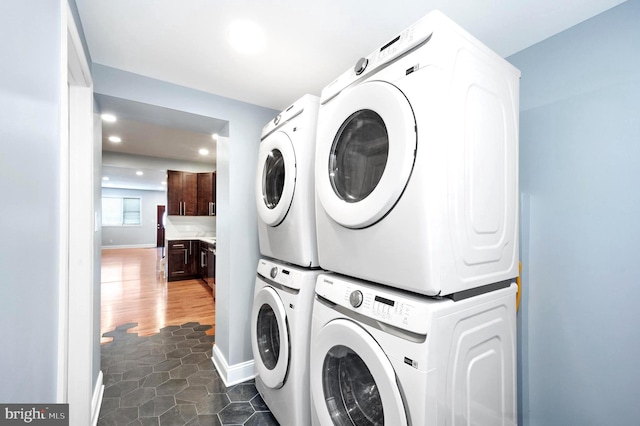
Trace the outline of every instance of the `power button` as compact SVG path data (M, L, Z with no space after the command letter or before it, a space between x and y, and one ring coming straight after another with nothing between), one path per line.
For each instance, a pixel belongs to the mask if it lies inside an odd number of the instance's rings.
M350 294L349 299L351 305L355 308L356 308L362 305L363 299L363 295L361 291L359 290L355 290Z

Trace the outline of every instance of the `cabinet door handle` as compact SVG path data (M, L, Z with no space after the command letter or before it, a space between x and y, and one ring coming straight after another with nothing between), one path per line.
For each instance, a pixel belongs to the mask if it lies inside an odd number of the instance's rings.
M201 267L206 267L206 254L205 252L201 252Z
M186 265L188 264L187 255L187 251L185 248L184 253L184 264Z
M214 202L212 202L212 215L216 215L216 203Z

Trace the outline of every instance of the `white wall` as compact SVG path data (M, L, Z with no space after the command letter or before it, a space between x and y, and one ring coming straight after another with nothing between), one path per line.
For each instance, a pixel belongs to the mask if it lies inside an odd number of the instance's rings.
M166 206L166 191L135 190L112 188L102 188L102 197L129 197L141 199L141 226L102 226L102 247L107 247L111 248L120 247L156 247L157 239L157 206L162 205Z
M522 221L523 299L519 314L520 338L519 380L520 392L520 424L546 426L574 425L589 426L638 424L640 416L640 330L638 326L640 298L640 271L638 264L640 201L640 166L640 0L632 0L508 58L521 72L521 159Z
M44 403L56 401L58 327L59 201L61 92L62 70L66 71L66 63L62 65L61 26L61 5L59 1L43 0L38 1L7 0L0 2L0 26L4 35L0 40L0 168L0 193L3 201L0 210L0 270L2 274L0 286L0 340L3 348L0 352L0 401L4 403Z

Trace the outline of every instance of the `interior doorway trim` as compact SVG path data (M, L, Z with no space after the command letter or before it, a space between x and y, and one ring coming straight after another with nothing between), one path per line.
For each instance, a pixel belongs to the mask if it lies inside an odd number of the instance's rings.
M61 54L60 199L59 302L57 402L70 404L70 425L96 425L104 388L101 374L93 381L94 361L94 280L95 233L99 225L94 206L94 155L93 84L89 67L78 30L67 0L59 0L61 15Z

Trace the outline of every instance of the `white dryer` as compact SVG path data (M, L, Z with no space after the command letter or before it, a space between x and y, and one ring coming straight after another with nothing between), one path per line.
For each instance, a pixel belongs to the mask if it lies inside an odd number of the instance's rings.
M323 89L320 103L315 168L317 198L316 208L319 260L321 268L427 295L444 295L516 277L518 273L518 151L519 71L438 12L432 12L367 57Z
M262 255L305 267L318 267L315 227L314 168L315 142L318 106L318 98L311 95L305 95L264 126L259 150L255 186L258 217L259 247Z
M257 275L251 319L251 341L256 373L255 384L262 397L274 416L281 425L310 425L310 401L308 364L312 308L316 279L322 271L295 267L278 262L262 259L258 262Z
M447 425L506 426L516 425L517 419L515 366L516 362L515 284L458 301L445 298L435 299L332 274L318 276L311 334L310 379L312 403L312 424L321 426L342 425L418 425L441 426Z

